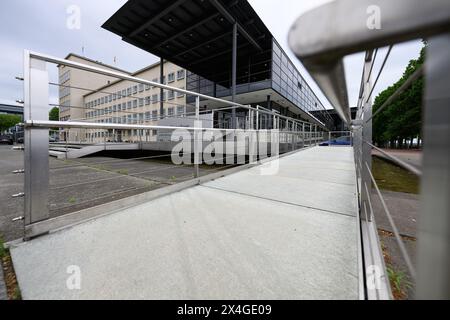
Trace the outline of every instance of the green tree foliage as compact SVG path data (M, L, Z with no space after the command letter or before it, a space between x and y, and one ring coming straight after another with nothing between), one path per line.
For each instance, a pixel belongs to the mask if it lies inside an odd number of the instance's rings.
M58 107L54 107L50 110L49 115L49 120L52 121L59 121L59 109Z
M409 139L421 137L421 121L423 94L423 78L421 77L414 82L410 87L401 94L389 105L374 118L373 123L373 141L380 146L392 146L396 141L400 143L401 148L403 139ZM376 112L384 103L424 62L425 58L426 45L421 51L419 58L410 61L402 77L394 84L379 94L375 99L373 106L373 111Z
M0 114L0 132L2 132L12 127L21 122L21 117L17 115L5 114Z

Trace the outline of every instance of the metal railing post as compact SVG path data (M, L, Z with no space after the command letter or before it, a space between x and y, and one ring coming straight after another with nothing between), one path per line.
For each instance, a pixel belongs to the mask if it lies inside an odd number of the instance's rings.
M370 70L372 66L373 50L366 53L364 65L364 85L363 83L364 93L365 93L363 98L365 101L363 113L363 123L361 141L360 140L362 153L361 158L362 165L361 172L361 177L362 185L366 184L370 185L371 181L369 169L371 172L372 166L372 160L371 156L372 148L367 144L363 142L366 141L372 144L372 120L365 122L366 119L371 119L372 115L372 99L370 96L368 99L364 96L369 93L371 89L372 85L371 75ZM362 187L361 194L361 204L368 203L371 196ZM361 215L362 219L365 219L365 215Z
M256 112L256 130L259 130L260 129L259 120L259 106L257 106L256 109L257 109Z
M25 182L24 195L25 199L24 206L24 220L26 225L49 218L48 200L49 188L49 128L30 128L24 127L24 158ZM24 121L36 119L43 120L48 120L49 89L48 85L49 81L49 77L46 62L31 58L28 51L24 51Z
M199 171L200 157L200 145L201 141L199 141L200 139L200 130L198 129L198 125L200 125L200 98L198 95L196 98L195 115L196 119L195 123L194 138L194 144L193 142L194 148L194 177L198 179L200 175Z
M450 49L450 33L430 38L427 53L425 80L423 127L424 138L423 159L423 174L421 182L421 204L418 228L418 258L417 299L450 299L450 203L449 199L450 191L450 112L449 108L450 100L450 94L448 87L450 80L450 62L448 58L448 53Z

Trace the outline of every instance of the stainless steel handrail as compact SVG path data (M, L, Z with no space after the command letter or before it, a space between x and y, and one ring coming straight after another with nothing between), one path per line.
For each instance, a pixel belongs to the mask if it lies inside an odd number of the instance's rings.
M448 57L450 33L450 2L443 0L356 0L336 0L303 14L293 25L289 34L289 41L291 48L304 65L342 119L350 126L354 134L354 151L359 194L359 210L370 208L370 216L361 217L370 254L365 255L369 262L376 263L372 250L383 260L381 250L370 244L370 233L377 240L376 220L371 221L373 211L370 185L374 185L412 278L416 278L416 270L371 171L371 156L372 148L379 151L398 165L421 177L421 214L418 229L417 297L422 298L450 298L448 271L450 265L448 216L449 208L448 197L450 176L448 139L449 125L446 108L450 100L448 88L450 69ZM423 75L425 79L423 129L424 135L423 172L372 144L372 121L408 88ZM420 38L428 39L426 63L416 71L372 114L372 94L385 65L392 48L397 43ZM366 52L358 99L356 120L351 120L343 62L344 57L357 52ZM389 45L389 50L373 84L372 79L375 60L374 51ZM378 15L380 26L371 27L368 23L371 14ZM367 297L378 298L382 296L367 289Z

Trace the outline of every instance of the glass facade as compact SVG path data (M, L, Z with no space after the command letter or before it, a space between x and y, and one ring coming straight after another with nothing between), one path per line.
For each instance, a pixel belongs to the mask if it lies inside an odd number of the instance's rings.
M246 57L246 62L241 56L238 60L237 69L237 80L236 93L240 94L268 89L272 89L296 106L304 111L309 112L320 110L324 110L323 105L311 89L287 55L282 49L277 42L273 39L272 44L272 49L250 57ZM213 82L189 71L187 73L187 90L196 92L220 98L224 97L231 96L231 72L225 75L221 75L219 82ZM192 97L188 97L188 103L192 103L195 99Z
M288 100L303 110L309 112L319 110L325 109L319 100L291 61L286 54L277 43L276 41L273 41L272 70L272 88Z

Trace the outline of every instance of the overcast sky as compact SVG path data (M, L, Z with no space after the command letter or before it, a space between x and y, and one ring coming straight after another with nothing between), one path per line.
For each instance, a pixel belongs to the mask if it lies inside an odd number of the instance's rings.
M22 62L23 50L27 49L63 58L70 52L81 54L84 46L84 55L92 59L114 65L114 57L116 57L116 66L129 71L135 71L158 60L158 58L122 41L119 37L101 28L103 23L127 1L125 0L1 0L0 21L0 103L13 103L17 99L23 99L22 83L13 78L22 74ZM292 54L287 44L287 33L296 18L304 12L330 0L248 0L284 49L290 56L325 106L329 107L329 103L317 88L301 64ZM422 45L420 41L413 41L395 46L393 50L374 94L393 84L401 75L409 61L418 57ZM362 69L362 53L345 58L345 63L350 102L352 106L356 105ZM81 10L81 26L80 30L66 28L66 22L68 17L67 8L72 5L77 5ZM50 68L51 81L57 81L56 68ZM51 90L51 103L57 103L57 90ZM375 67L377 71L383 59L379 58ZM378 57L383 57L387 50L381 50Z

